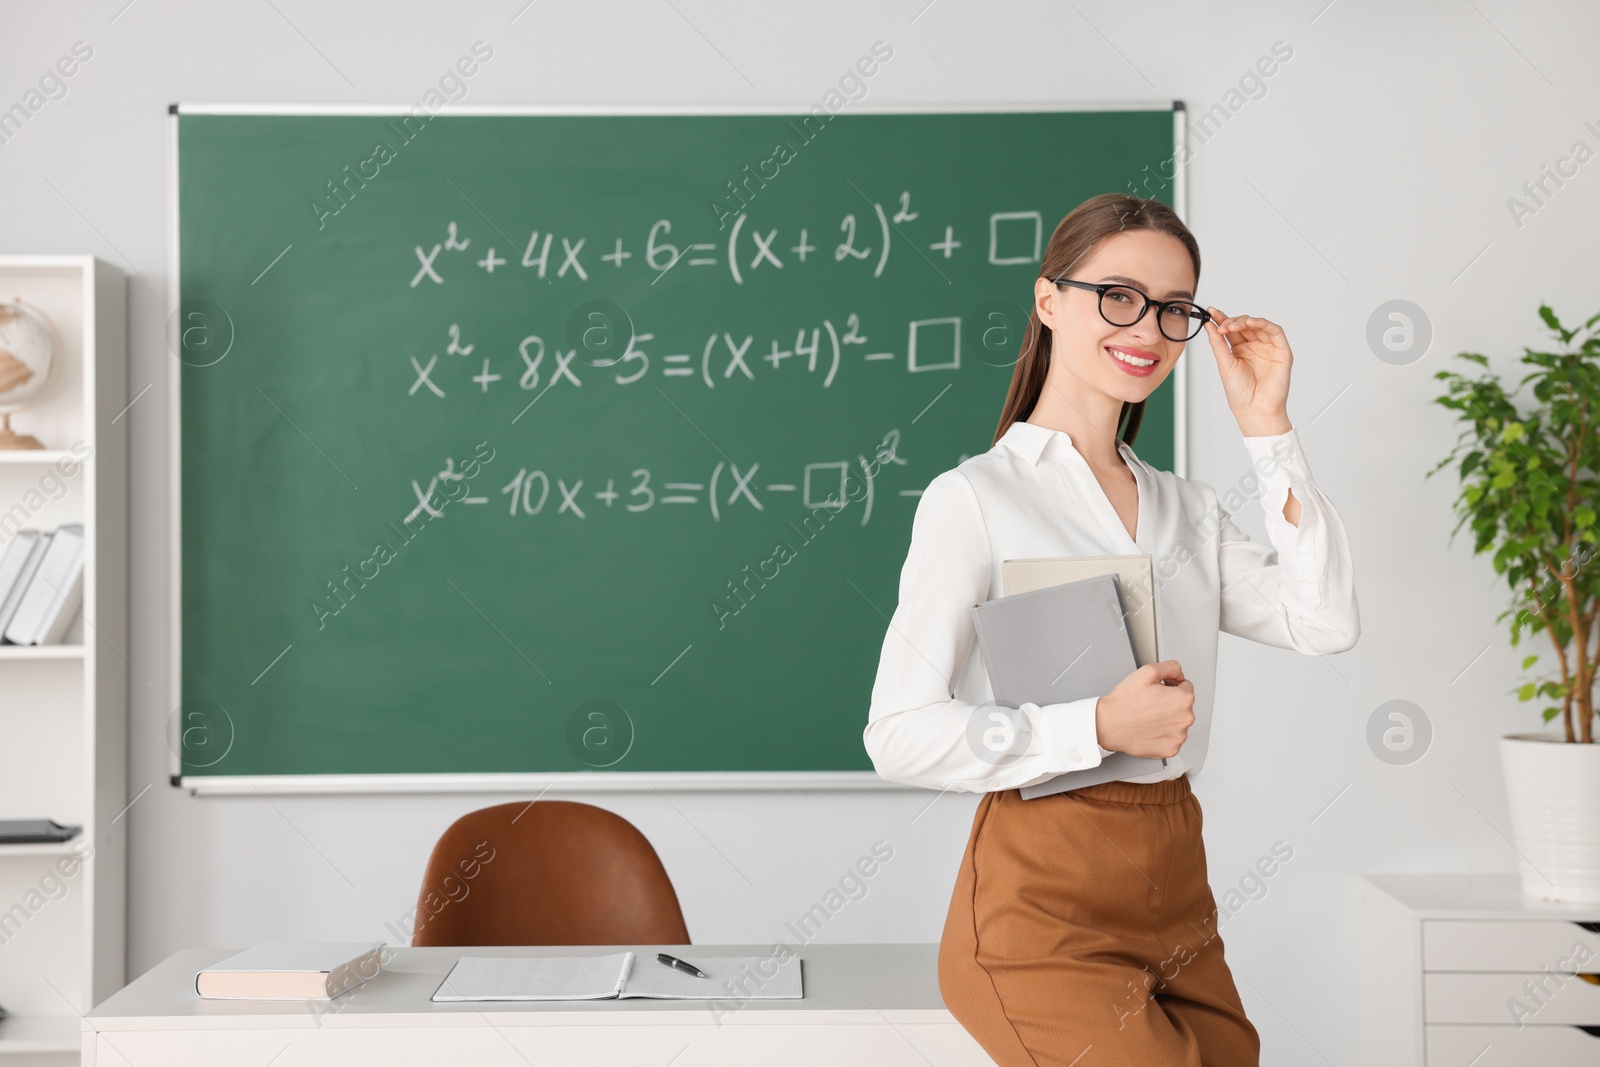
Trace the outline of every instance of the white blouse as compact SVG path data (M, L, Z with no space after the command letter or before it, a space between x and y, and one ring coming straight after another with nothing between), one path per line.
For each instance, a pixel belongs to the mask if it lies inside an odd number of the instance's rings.
M1066 703L1022 706L1032 734L1026 751L999 762L971 742L973 717L993 698L968 609L1001 594L1001 563L1006 559L1147 553L1152 556L1160 656L1177 661L1194 688L1194 723L1169 766L1130 781L1158 781L1200 771L1206 755L1212 712L1219 631L1316 656L1348 650L1360 631L1351 555L1344 528L1331 502L1313 482L1295 428L1281 435L1242 438L1253 464L1224 495L1230 512L1223 511L1213 486L1153 468L1121 440L1116 445L1136 478L1139 506L1133 538L1067 433L1019 420L988 450L933 478L920 498L899 586L899 600L884 639L863 740L880 777L904 784L971 792L1017 788L1098 764L1109 751L1097 743L1094 697ZM1271 545L1250 541L1228 517L1258 492ZM1303 508L1297 526L1282 515L1290 488Z

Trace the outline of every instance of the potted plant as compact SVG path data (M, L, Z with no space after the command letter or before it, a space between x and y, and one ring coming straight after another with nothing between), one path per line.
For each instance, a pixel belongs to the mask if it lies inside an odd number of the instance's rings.
M1559 343L1555 352L1525 349L1520 361L1531 368L1514 390L1531 383L1532 402L1519 409L1482 354L1462 352L1456 356L1484 368L1477 378L1442 369L1434 376L1450 384L1434 402L1455 411L1465 427L1453 452L1426 475L1455 462L1462 490L1454 505L1460 518L1450 538L1470 519L1477 554L1493 550L1492 565L1511 587L1512 603L1495 621L1510 617L1511 643L1515 648L1524 635L1545 634L1554 650L1555 667L1515 688L1519 701L1543 700L1543 722L1561 719L1561 730L1503 735L1500 747L1523 894L1548 901L1600 903L1600 745L1594 744L1594 688L1600 653L1594 640L1600 596L1600 528L1600 352L1599 313L1578 329L1566 329L1547 305L1538 313ZM1537 652L1522 659L1521 671L1528 672L1540 658Z

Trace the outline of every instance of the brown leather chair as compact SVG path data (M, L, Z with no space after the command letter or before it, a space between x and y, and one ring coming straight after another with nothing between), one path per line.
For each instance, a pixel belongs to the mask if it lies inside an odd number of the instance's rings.
M446 830L432 852L420 891L412 944L418 946L686 944L691 943L673 886L652 845L630 822L611 812L588 804L563 801L505 803L465 814Z

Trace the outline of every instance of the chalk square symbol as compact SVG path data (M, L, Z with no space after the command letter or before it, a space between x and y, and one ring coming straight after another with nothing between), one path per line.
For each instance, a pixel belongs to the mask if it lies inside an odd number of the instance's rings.
M917 372L930 370L958 370L960 366L960 342L961 320L959 316L933 319L912 321L909 326L908 349L908 372ZM931 349L935 356L948 354L944 362L933 362L924 355ZM931 335L925 339L921 336L925 332Z
M1036 211L994 213L990 219L990 235L989 262L993 265L1019 265L1039 262L1042 237L1042 215ZM1001 256L1002 231L1004 232L1008 255ZM1024 254L1023 249L1031 249Z
M804 506L812 509L829 507L839 510L843 508L846 498L846 484L848 464L842 461L809 464L805 467L803 493ZM813 474L830 470L836 473L835 485L828 487L827 482L834 479L823 477L816 479L820 484L817 489L813 489Z

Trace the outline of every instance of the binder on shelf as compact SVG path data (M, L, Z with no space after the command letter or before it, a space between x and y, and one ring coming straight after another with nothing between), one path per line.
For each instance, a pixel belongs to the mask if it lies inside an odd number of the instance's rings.
M4 643L15 645L59 644L81 607L84 536L82 523L60 525L50 538L13 615L4 630Z
M0 554L0 633L5 633L5 628L22 597L25 581L18 581L43 536L36 530L18 530L5 545L5 549Z
M4 633L22 599L28 585L44 554L50 535L35 529L24 529L15 534L7 544L4 555L0 557L0 634Z

